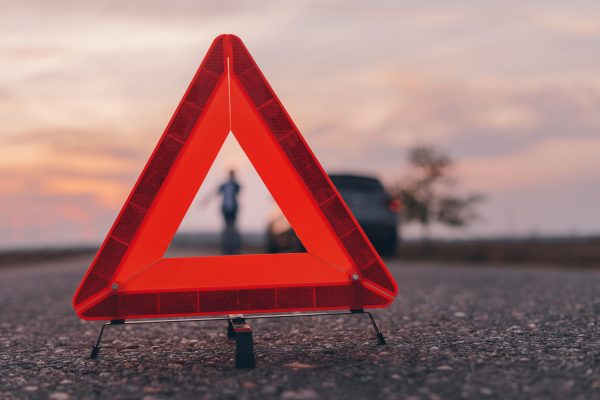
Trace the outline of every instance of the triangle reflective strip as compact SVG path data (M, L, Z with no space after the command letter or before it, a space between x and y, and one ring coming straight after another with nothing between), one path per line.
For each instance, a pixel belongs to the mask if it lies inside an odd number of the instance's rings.
M77 314L84 319L110 319L236 313L381 307L389 305L397 293L396 283L314 156L239 38L232 35L221 35L214 41L156 148L74 296L73 303ZM306 248L308 253L178 258L162 258L224 141L231 130Z

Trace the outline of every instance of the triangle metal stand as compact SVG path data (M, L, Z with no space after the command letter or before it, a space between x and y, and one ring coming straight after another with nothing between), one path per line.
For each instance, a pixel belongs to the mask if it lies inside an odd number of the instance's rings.
M254 319L268 319L302 317L333 316L348 315L366 315L369 317L377 338L379 344L382 345L386 344L385 339L382 333L379 329L373 316L371 313L362 309L352 309L348 311L309 313L276 314L254 315L245 316L241 314L229 315L225 317L194 318L178 319L138 320L132 320L128 321L123 319L112 320L101 327L96 343L93 347L90 356L91 359L97 359L99 354L101 341L105 328L110 327L124 325L133 325L167 323L196 322L227 321L227 337L235 340L236 346L235 358L236 368L240 369L249 368L255 368L256 364L256 358L254 350L253 335L252 329L247 321Z

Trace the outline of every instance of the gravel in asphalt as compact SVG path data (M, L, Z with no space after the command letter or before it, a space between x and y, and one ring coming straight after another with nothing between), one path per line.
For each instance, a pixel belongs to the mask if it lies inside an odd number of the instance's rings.
M388 343L379 347L367 318L343 317L253 321L258 366L253 370L234 370L234 345L227 340L225 323L191 323L116 327L106 332L99 360L88 359L100 323L79 321L71 307L71 297L90 260L76 259L67 261L0 269L0 398L7 399L183 398L214 399L222 398L259 399L494 399L600 399L600 271L560 270L540 267L529 268L447 265L418 265L392 261L387 263L399 283L400 295L390 308L374 312Z

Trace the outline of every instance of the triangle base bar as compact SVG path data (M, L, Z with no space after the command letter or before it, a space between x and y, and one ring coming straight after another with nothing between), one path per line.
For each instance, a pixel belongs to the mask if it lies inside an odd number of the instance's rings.
M256 360L254 351L252 329L246 320L259 319L294 318L301 317L329 316L352 315L367 315L369 318L375 332L376 337L380 345L386 344L383 334L379 329L372 314L362 309L352 309L347 311L338 311L314 313L270 314L254 315L246 316L239 314L226 317L199 318L160 320L143 320L129 321L122 319L116 319L104 324L100 330L99 335L90 355L90 359L95 359L99 356L101 342L105 328L120 325L135 325L165 323L198 322L227 321L227 338L236 340L236 369L254 368L256 365Z
M143 318L162 318L172 316L179 316L183 311L187 316L202 315L219 315L243 312L250 313L267 313L299 311L313 311L343 309L382 308L393 300L378 293L358 282L343 284L330 284L315 286L293 286L289 287L216 290L199 290L148 292L109 292L99 301L81 313L87 320L113 320Z

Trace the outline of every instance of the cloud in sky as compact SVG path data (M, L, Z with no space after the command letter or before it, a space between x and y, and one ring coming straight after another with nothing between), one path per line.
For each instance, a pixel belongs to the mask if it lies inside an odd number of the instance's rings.
M492 234L507 232L506 215L516 215L521 231L535 230L545 233L600 232L600 217L591 201L600 198L598 167L600 84L600 4L596 2L455 2L349 1L285 3L281 2L113 1L30 1L5 4L0 19L0 55L4 63L0 78L0 243L4 246L100 240L108 229L213 38L226 31L241 36L323 165L329 170L377 173L389 182L402 174L406 147L418 143L434 143L460 161L456 169L464 179L465 188L489 193L483 221L469 232ZM263 229L266 201L249 196L241 221L246 229ZM209 227L218 226L218 215L202 214ZM257 177L248 173L247 189L258 184ZM582 205L581 196L592 200ZM251 168L241 160L243 170Z

